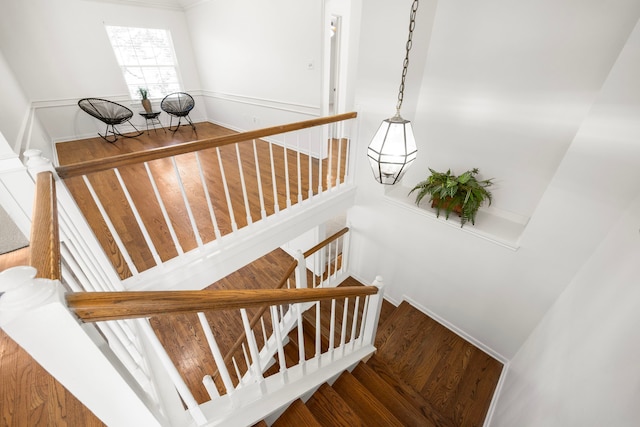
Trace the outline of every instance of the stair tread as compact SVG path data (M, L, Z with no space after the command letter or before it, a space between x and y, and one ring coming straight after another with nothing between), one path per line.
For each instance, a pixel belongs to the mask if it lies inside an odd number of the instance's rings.
M334 382L333 387L347 404L358 414L360 418L366 422L368 426L372 426L389 427L393 426L402 427L403 425L376 397L349 372L346 371Z
M351 374L370 391L388 409L406 426L417 426L434 427L437 425L424 417L420 411L409 402L391 385L382 378L372 369L364 363L359 363Z
M301 427L322 427L318 422L313 415L301 400L298 399L291 403L291 404L279 418L273 423L272 427L288 427L292 426Z
M426 317L423 313L413 307L408 302L403 301L389 316L385 322L379 325L375 340L375 345L378 351L382 350L389 341L396 341L404 336L411 339L413 335L419 331L419 327ZM403 327L408 325L408 329Z
M405 401L415 407L421 415L434 425L441 427L453 427L454 423L448 418L441 414L417 391L409 385L405 383L389 370L385 363L380 361L375 354L366 363L367 367L374 371L379 377L393 388L399 395L403 397Z
M365 426L364 422L331 386L325 382L311 397L306 403L306 405L314 416L323 427L352 427Z

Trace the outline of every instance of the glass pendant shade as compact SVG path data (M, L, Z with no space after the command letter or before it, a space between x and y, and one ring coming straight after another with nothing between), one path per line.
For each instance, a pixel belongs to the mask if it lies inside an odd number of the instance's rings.
M384 184L392 185L398 182L415 159L417 154L417 148L410 121L403 119L398 113L393 117L383 121L373 138L368 148L368 157L375 178L379 183Z

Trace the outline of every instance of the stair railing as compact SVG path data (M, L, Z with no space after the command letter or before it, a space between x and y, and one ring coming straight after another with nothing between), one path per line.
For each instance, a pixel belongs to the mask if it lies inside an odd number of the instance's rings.
M38 198L45 194L45 200L37 200L32 232L45 238L32 238L31 250L34 265L42 266L49 278L35 278L41 273L33 267L18 267L0 272L0 326L56 378L108 425L233 425L249 425L351 366L374 351L373 343L382 300L378 282L369 287L315 288L236 291L101 292L69 292L70 287L64 280L64 269L57 270L58 259L55 228L56 194L51 173L43 172L36 180ZM194 385L186 382L148 321L147 316L197 312L214 361L213 366L221 372L221 386L205 375L203 382L209 396L203 400L194 398ZM224 365L214 332L207 319L207 312L232 309L238 311L248 343L244 361L250 374L230 373ZM337 344L322 349L320 304L325 301L331 304L330 337L338 336ZM263 335L258 337L251 328L247 309L265 305L269 307L271 324L262 321ZM309 354L304 351L305 319L308 307L315 307L315 350ZM292 364L285 355L286 336L296 325L299 348L297 361ZM261 361L265 352L270 352L275 343L278 372L267 377ZM341 325L335 308L338 302L344 307ZM63 282L56 278L62 270ZM265 325L271 330L267 336Z
M100 418L109 425L168 425L168 415L163 408L163 401L169 401L172 392L157 388L159 376L152 373L137 331L129 319L110 323L80 325L76 316L69 311L64 300L65 291L79 286L77 277L70 275L61 255L59 220L65 214L59 210L55 181L52 172L42 172L36 175L36 185L29 250L29 266L11 268L0 273L0 327Z
M349 228L345 227L304 252L298 251L298 256L290 264L279 283L274 289L290 288L318 288L322 287L326 288L335 286L343 281L347 274L347 263L343 261L343 254L347 254ZM228 367L233 367L239 377L245 377L240 372L236 358L243 355L238 352L248 346L247 337L244 331L236 340L223 358L223 364ZM266 306L262 306L249 322L249 329L264 336L266 332L265 322L269 321L271 314ZM270 348L266 348L261 357L262 362L273 357L277 349L272 341ZM219 377L220 372L216 370L211 375L213 381ZM320 270L315 265L319 265L324 273L319 276L312 272ZM284 316L286 308L280 306L280 317ZM281 331L285 337L290 331ZM289 327L293 328L297 324L291 323ZM250 373L250 368L244 374ZM262 363L261 367L267 365ZM265 344L268 339L264 339Z
M131 277L198 249L202 250L230 235L236 235L238 231L294 205L305 205L338 192L349 182L350 120L356 117L356 112L338 115L223 136L58 167L56 171L79 203L106 254L111 258L121 279ZM133 221L129 223L121 221L113 207L113 199L125 204ZM197 170L196 174L187 174L186 170Z

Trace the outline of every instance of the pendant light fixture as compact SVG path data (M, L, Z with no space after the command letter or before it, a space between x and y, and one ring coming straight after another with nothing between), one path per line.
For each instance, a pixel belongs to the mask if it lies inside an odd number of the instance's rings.
M412 45L412 39L419 0L414 0L411 9L408 39L406 45L406 53L403 64L402 75L395 115L383 121L368 147L368 157L376 180L382 184L392 185L398 182L415 159L417 154L417 148L410 121L403 119L400 114L404 94L405 80L409 63L409 55Z

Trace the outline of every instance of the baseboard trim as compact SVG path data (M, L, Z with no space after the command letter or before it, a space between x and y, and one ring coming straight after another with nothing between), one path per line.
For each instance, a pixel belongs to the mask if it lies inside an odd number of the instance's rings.
M451 323L416 301L409 296L403 295L402 298L419 310L433 319L457 335L474 345L505 365L510 361L498 352L467 333L463 330Z
M502 392L503 387L510 367L510 362L505 362L498 383L495 390L486 416L482 427L489 427L496 409L499 398Z

